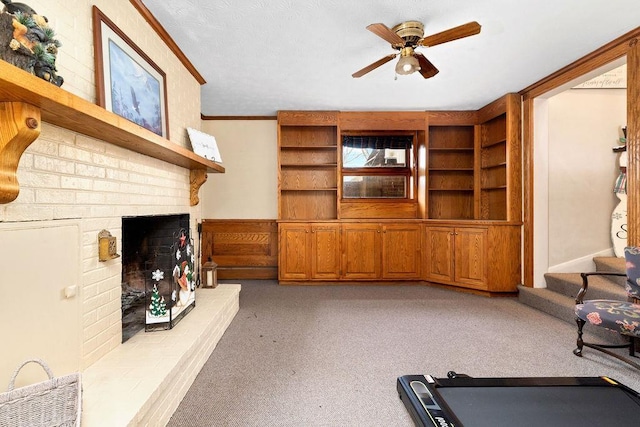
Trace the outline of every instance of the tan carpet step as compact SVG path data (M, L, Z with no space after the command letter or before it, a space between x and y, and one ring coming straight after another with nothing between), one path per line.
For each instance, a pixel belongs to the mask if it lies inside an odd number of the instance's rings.
M596 266L596 271L602 271L622 273L626 273L626 261L624 258L610 257L594 257L593 260ZM614 282L623 287L625 283L626 279L625 277L610 277L610 280Z
M610 280L610 276L590 276L589 281L589 286L586 297L588 299L609 299L626 300L627 298L625 289L617 283ZM547 289L569 297L574 300L582 286L582 278L579 273L546 273L545 278Z
M531 288L522 286L518 286L519 292L519 302L555 317L564 321L576 325L574 311L575 302L573 298L566 296L545 288ZM624 339L618 334L599 327L590 327L586 324L584 332L590 335L595 339L585 336L585 341L599 341L614 344L619 344L624 343ZM576 327L576 339L577 337L577 325Z

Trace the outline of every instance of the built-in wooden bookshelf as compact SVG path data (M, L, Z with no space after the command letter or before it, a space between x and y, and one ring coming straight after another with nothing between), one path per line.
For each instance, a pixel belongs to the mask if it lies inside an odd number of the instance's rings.
M337 219L337 199L338 195L337 170L337 132L337 114L330 112L280 112L278 116L279 136L279 218L289 220L304 220Z
M279 112L278 131L279 156L278 277L281 283L322 283L328 280L332 282L418 280L461 287L484 294L515 292L520 281L521 173L520 120L520 99L518 94L509 94L476 111L400 112ZM346 173L341 166L342 135L387 135L412 133L415 160L412 164L413 198L396 200L371 198L358 200L342 199L341 175Z
M475 219L486 220L497 220L520 221L522 200L521 187L521 130L520 119L521 115L520 98L519 94L508 94L478 111L478 124L476 128L476 182L479 201L479 212Z
M429 126L428 135L428 217L432 219L473 219L474 215L474 126L460 126Z
M506 112L479 126L480 130L480 202L481 210L480 215L481 219L505 220L507 211L507 165Z

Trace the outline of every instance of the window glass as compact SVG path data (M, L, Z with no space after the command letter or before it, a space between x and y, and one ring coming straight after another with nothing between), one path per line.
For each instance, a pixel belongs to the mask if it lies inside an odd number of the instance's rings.
M343 176L343 198L407 198L406 176L402 175L350 175L348 176Z
M344 168L395 167L406 167L407 163L407 151L403 149L392 149L384 148L380 149L372 148L360 148L343 146L342 164Z

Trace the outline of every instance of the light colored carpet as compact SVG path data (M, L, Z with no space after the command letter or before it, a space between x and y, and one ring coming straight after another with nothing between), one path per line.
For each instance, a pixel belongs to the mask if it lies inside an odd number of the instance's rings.
M640 391L640 375L629 366L585 347L583 359L573 356L576 334L574 326L519 303L515 298L488 298L425 286L278 286L275 281L241 281L240 310L171 419L170 426L413 426L412 421L396 392L396 377L411 374L429 374L435 377L445 377L450 370L476 377L543 376L608 376Z

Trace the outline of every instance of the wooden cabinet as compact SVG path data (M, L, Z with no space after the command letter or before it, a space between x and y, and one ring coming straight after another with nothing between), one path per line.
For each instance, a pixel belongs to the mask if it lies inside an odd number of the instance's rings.
M395 224L391 222L351 223L328 222L306 223L292 223L279 223L280 245L279 268L279 280L284 281L300 281L403 280L420 280L422 230L421 223Z
M343 251L342 256L343 274L343 278L348 280L365 279L379 279L381 276L381 229L378 223L346 223L342 225L342 245Z
M425 237L426 241L424 254L425 280L459 286L489 292L515 292L520 281L520 234L518 225L491 225L486 227L470 226L457 227L451 226L425 226Z
M322 223L315 224L303 223L280 223L279 228L279 244L280 250L278 276L280 281L303 281L316 279L325 280L334 280L340 277L340 228L338 224Z
M339 224L321 223L323 224L311 224L311 279L334 280L339 279L341 259L340 254L340 228Z
M486 264L485 259L487 247L487 228L455 227L426 227L426 240L425 263L427 267L426 278L435 282L451 284L462 284L469 287L480 289L486 289Z
M421 261L422 226L416 223L396 224L390 224L384 223L382 226L382 250L381 254L382 264L382 278L386 279L407 280L419 280L421 275L420 271Z
M302 220L337 219L337 195L338 191L337 174L337 112L279 112L278 117L279 171L278 180L279 198L278 213L279 219Z
M380 223L346 223L342 225L343 267L343 273L342 278L346 280L368 279L395 280L420 280L422 226L418 223L411 223L395 224L391 222L382 222Z
M488 290L487 275L487 270L489 267L487 263L487 240L488 228L455 227L454 232L454 262L455 282L470 287Z
M300 280L308 280L310 277L310 245L309 243L310 225L302 223L292 223L288 224L279 224L279 251L278 274L279 279L284 281L289 280L293 281Z
M451 227L426 227L425 231L426 239L424 258L425 276L427 280L443 283L452 283L455 281L454 266L454 240L455 228Z
M473 221L466 221L464 225L453 221L445 225L425 225L420 221L392 222L329 222L279 222L279 281L285 282L368 281L412 281L421 280L488 292L515 292L520 280L520 225L485 221L483 225L475 225Z

